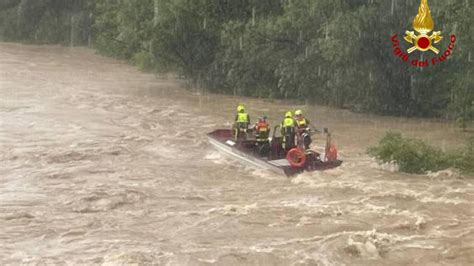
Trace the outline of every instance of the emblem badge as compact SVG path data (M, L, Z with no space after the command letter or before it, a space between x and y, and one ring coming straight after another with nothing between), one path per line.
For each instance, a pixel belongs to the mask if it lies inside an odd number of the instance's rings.
M432 45L438 43L444 38L441 35L441 31L434 32L430 35L428 35L434 28L434 22L431 15L430 9L428 5L428 0L421 0L421 1L418 13L414 19L413 24L413 28L418 34L417 36L414 31L406 31L406 35L404 38L406 41L413 44L413 46L406 51L410 54L416 50L423 52L430 50L436 54L440 51Z

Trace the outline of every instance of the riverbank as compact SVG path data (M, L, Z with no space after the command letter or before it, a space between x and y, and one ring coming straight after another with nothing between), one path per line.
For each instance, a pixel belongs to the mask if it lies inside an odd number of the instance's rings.
M69 45L90 45L105 55L132 62L140 68L158 72L169 71L179 74L191 82L207 88L210 92L275 99L295 99L329 106L379 114L424 117L443 117L458 121L460 126L474 118L473 67L472 62L473 42L469 25L473 25L473 11L468 2L441 2L420 7L419 1L351 2L337 2L326 0L296 2L292 1L208 2L179 2L168 0L150 0L138 2L119 2L80 0L57 5L55 1L14 0L0 3L0 36L7 40L37 43L59 43ZM447 61L428 68L413 67L400 61L389 47L391 43L390 36L409 30L405 26L412 21L418 10L431 10L429 18L442 23L443 33L435 48L443 52L451 46L449 35L459 36L459 41ZM411 60L418 60L421 53L411 53ZM409 49L408 42L399 48Z

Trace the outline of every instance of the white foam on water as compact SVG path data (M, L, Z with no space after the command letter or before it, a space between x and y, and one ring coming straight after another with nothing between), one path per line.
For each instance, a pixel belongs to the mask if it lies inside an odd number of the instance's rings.
M224 156L221 152L217 151L209 151L204 157L205 160L209 160L218 165L226 165L230 163L230 161L228 157Z
M443 170L436 172L430 172L432 171L427 172L427 176L433 179L437 180L450 179L454 179L459 178L462 176L459 170L455 169L445 169L447 170Z
M315 197L313 198L305 198L294 200L288 200L282 201L279 203L283 206L287 207L304 208L320 207L322 206L322 202L319 197Z
M370 165L371 168L377 169L393 173L399 172L399 166L395 161L389 162L382 162L375 159L373 159Z
M286 178L286 177L280 174L277 174L269 170L261 169L253 169L253 172L251 168L251 174L256 177L259 178L269 180L285 180Z
M419 201L425 203L435 203L450 204L454 205L465 204L471 204L472 206L472 201L467 200L458 198L459 197L454 198L440 197L423 197L419 198Z
M217 212L221 213L225 215L247 215L253 211L254 210L258 208L258 207L257 203L252 203L254 204L240 206L238 205L225 205L224 207L215 209L210 213Z
M354 240L352 236L350 236L347 241L347 244L346 249L350 250L350 252L354 252L357 256L367 259L373 260L381 258L378 250L376 246L370 241L361 242Z

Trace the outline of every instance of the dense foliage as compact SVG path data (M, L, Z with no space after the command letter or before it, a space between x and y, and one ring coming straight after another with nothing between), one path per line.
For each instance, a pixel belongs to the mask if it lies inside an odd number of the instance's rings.
M404 32L412 28L412 21L418 9L419 0L219 0L3 0L0 4L0 36L5 40L18 40L40 43L86 44L92 39L94 46L102 53L131 61L144 69L158 71L173 71L214 92L273 98L291 98L356 110L387 114L447 117L457 119L461 126L474 117L474 77L472 51L474 47L474 8L471 0L445 1L430 1L436 30L441 30L445 39L437 46L443 52L449 44L449 34L455 33L457 37L455 52L445 63L424 69L411 67L393 55L390 38L396 32L403 43ZM411 58L424 57L418 51Z
M0 3L0 38L4 40L9 40L22 41L32 43L49 43L54 44L58 43L74 45L83 45L88 43L90 35L90 28L93 23L93 0L2 0Z
M404 138L398 133L388 133L377 146L369 149L369 154L386 163L396 162L402 172L422 174L428 171L437 171L449 168L457 168L466 173L474 173L474 138L469 139L467 144L465 150L461 151L445 153L438 149L432 147L419 140Z

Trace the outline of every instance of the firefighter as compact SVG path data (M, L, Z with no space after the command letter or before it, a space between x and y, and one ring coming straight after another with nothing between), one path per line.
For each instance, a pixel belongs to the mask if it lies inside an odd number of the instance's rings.
M245 108L244 106L240 104L237 108L237 114L235 118L234 129L235 134L235 138L236 142L243 134L245 140L247 138L247 134L250 123L250 117L248 113L246 113Z
M257 142L256 144L258 151L261 156L265 156L269 154L270 148L270 144L269 140L270 134L270 126L268 122L267 123L267 118L268 117L264 116L259 118L258 122L255 124L254 128Z
M311 142L312 142L310 134L310 121L304 117L304 113L300 110L296 110L298 111L295 111L296 134L297 132L298 145L301 145L305 150L309 149Z
M286 151L288 151L294 148L295 146L296 123L293 117L292 111L288 111L285 115L285 117L281 124L282 146L282 148Z
M267 121L267 117L265 116L261 117L260 117L258 122L255 124L254 128L256 136L257 142L268 142L270 134L270 126L268 122Z

